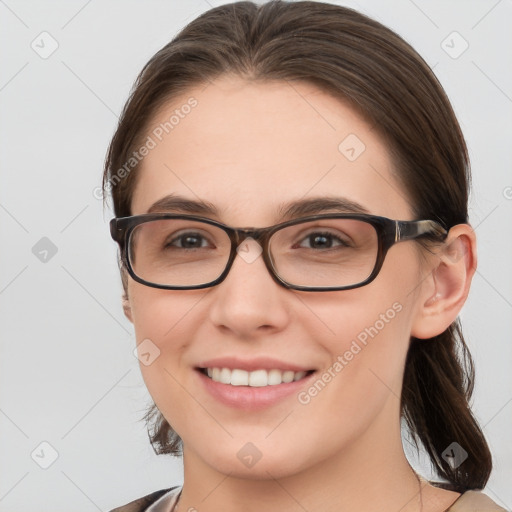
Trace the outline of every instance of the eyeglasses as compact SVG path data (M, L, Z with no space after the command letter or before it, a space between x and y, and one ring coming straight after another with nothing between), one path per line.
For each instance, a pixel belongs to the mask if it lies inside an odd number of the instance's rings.
M447 231L440 224L432 220L400 221L378 216L362 214L322 214L296 219L265 228L236 229L210 219L196 216L156 213L111 219L110 224L111 237L120 245L122 260L132 278L138 282L151 287L170 290L199 289L215 286L226 278L243 241L250 237L261 245L264 263L275 281L286 288L307 291L327 291L351 289L363 286L374 280L380 271L389 248L397 242L417 239L421 237L439 241L446 239Z

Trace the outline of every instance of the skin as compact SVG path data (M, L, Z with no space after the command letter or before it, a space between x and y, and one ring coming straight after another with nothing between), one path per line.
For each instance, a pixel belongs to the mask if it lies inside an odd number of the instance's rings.
M261 257L249 264L238 256L226 280L210 289L180 291L158 290L128 280L126 314L134 325L137 343L149 337L158 347L161 355L149 366L140 365L144 380L157 406L184 441L184 484L179 510L218 511L244 510L293 511L420 511L419 484L404 455L400 433L399 410L404 365L410 337L429 338L445 330L456 317L466 299L476 263L475 238L469 225L458 225L449 232L450 253L439 248L421 258L416 242L401 242L390 249L378 278L368 285L354 290L327 292L304 292L282 288L271 278ZM132 215L146 213L154 202L171 193L215 203L222 215L217 220L231 226L268 226L280 222L275 210L282 202L314 196L341 195L361 204L373 214L404 220L413 220L407 192L393 173L393 163L383 141L367 122L346 104L307 83L253 82L225 75L205 87L197 87L171 102L154 117L153 127L164 121L192 95L199 103L142 161L132 202ZM221 404L204 391L193 368L200 360L231 355L247 358L263 355L318 369L328 368L365 327L371 326L397 301L403 308L311 402L302 406L295 395L260 412L243 411ZM423 512L445 510L460 495L422 483ZM367 148L353 163L337 149L348 134L356 134ZM251 468L243 466L236 454L248 441L256 445L263 457Z

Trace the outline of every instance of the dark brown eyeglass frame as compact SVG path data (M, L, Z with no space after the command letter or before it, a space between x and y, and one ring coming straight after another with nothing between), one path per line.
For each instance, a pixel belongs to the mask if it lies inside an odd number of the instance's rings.
M423 237L443 241L447 235L447 230L437 222L432 220L399 221L376 215L360 214L327 213L299 218L264 228L234 228L208 218L198 216L164 213L154 213L118 218L113 218L110 222L110 232L112 237L119 245L121 252L121 258L130 275L135 281L148 286L161 289L178 290L200 289L214 286L222 282L229 273L237 253L237 249L241 242L250 236L261 245L263 250L262 255L266 266L270 274L277 283L285 288L306 291L337 291L357 288L368 284L375 279L382 267L387 252L394 244L402 241L413 240ZM328 218L335 219L339 218L364 221L374 226L378 236L378 250L374 268L370 275L362 282L352 285L337 287L308 287L289 284L279 276L273 266L268 248L268 242L273 234L283 228L300 223ZM138 225L152 221L165 219L187 219L206 223L218 227L227 233L231 242L231 251L225 269L217 279L208 283L190 286L176 286L162 285L146 281L135 274L129 259L127 248L131 234Z

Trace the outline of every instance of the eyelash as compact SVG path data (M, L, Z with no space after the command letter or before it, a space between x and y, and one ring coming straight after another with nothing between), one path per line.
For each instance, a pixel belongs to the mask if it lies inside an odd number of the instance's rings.
M350 247L350 245L347 241L343 240L334 234L326 231L312 231L307 234L302 236L301 241L303 241L309 238L311 241L311 237L321 236L329 238L338 241L340 246L346 247ZM199 233L195 232L186 232L174 237L167 243L165 245L166 248L172 246L176 240L182 240L187 237L193 236L207 241L207 238ZM181 249L186 249L183 247L177 247ZM198 248L204 248L202 246ZM193 248L197 250L197 247ZM295 243L294 247L297 245Z

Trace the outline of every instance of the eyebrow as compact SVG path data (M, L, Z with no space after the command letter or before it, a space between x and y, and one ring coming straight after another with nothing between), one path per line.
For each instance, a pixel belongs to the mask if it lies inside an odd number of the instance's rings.
M276 210L277 221L282 222L305 216L323 213L359 213L370 214L369 210L357 202L342 197L326 196L296 200L281 204ZM174 194L170 194L158 200L150 206L147 213L166 212L184 213L221 218L221 212L214 204L207 201L190 199Z

